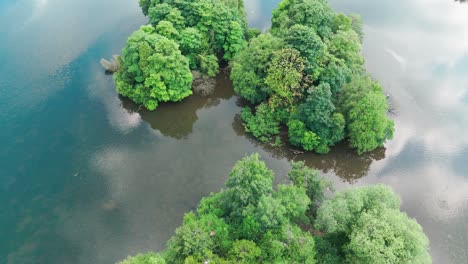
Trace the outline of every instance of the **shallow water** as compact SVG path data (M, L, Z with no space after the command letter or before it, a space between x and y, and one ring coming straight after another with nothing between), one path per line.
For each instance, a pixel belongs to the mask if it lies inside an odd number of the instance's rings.
M215 93L209 98L195 96L176 104L164 104L154 112L141 111L130 102L117 96L111 76L105 75L98 60L119 53L128 35L145 22L135 1L8 0L0 2L0 26L0 46L0 119L2 126L0 133L0 263L111 263L128 255L150 250L160 250L182 220L183 214L196 206L200 198L221 188L230 169L237 160L249 153L259 152L276 174L278 182L284 181L290 159L305 160L308 165L318 168L341 189L354 185L385 183L391 185L402 197L404 211L416 218L430 238L434 263L466 263L468 256L468 43L468 5L449 0L373 1L331 1L339 11L363 14L365 24L364 53L368 70L383 84L395 110L396 130L395 140L375 152L359 157L342 144L325 156L306 154L294 155L287 146L277 149L259 143L243 132L238 116L242 102L234 95L227 76L219 75ZM248 0L246 4L250 23L262 29L268 28L268 17L279 0Z

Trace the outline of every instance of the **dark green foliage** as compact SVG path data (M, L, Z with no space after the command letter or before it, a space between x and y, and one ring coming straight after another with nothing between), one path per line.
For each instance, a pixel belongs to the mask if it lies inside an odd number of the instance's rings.
M359 188L338 193L332 200L326 200L324 192L331 185L319 176L316 171L306 167L303 162L292 163L292 170L288 173L291 183L278 185L277 191L273 189L273 174L259 158L258 153L242 159L234 166L225 185L226 189L202 199L195 213L191 212L185 215L183 225L176 230L175 234L169 241L167 251L160 255L151 253L128 258L120 264L209 263L229 264L234 263L286 263L303 264L326 263L330 264L349 263L430 263L428 252L428 241L419 225L400 211L400 201L390 188L380 185ZM310 222L315 222L315 231Z
M386 118L387 103L381 88L377 89L368 89L373 85L360 80L365 78L364 59L361 54L362 30L362 20L356 15L348 16L336 13L329 6L327 0L283 0L273 12L271 33L262 34L250 40L248 46L233 59L231 77L236 92L256 107L255 114L248 110L242 110L246 130L262 141L281 145L278 135L281 125L287 125L290 143L305 150L322 154L330 152L330 147L347 138L351 146L356 149L358 154L371 151L381 146L393 136L393 122Z
M313 132L319 137L319 141L318 145L315 149L316 152L321 153L325 153L329 151L328 146L332 145L340 141L344 138L344 133L345 121L343 116L339 113L335 113L335 107L332 101L332 95L330 85L326 83L323 83L309 90L309 94L305 102L300 105L294 117L303 122L306 126L308 130Z
M153 26L142 26L141 29L133 33L129 38L126 46L123 50L119 68L114 77L119 94L127 97L138 103L142 104L148 109L153 110L158 106L159 102L179 101L191 94L191 86L192 76L190 72L188 61L181 53L177 44L171 40L154 32Z

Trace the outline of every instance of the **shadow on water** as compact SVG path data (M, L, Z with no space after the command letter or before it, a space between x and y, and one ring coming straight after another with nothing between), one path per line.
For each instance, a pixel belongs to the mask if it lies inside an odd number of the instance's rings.
M187 98L180 102L172 103L174 102L160 104L157 109L153 111L149 111L132 102L129 98L120 97L123 107L130 113L139 113L143 120L150 124L153 129L160 131L163 135L178 139L182 139L187 137L192 133L193 127L198 119L197 110L216 106L220 104L223 100L227 100L234 96L234 92L232 87L232 83L229 79L227 75L223 73L215 77L216 85L214 92L208 96L203 96L195 94Z
M279 147L273 146L268 143L263 143L259 141L250 134L245 132L239 113L233 120L232 127L238 135L246 137L250 142L256 146L260 146L265 150L271 153L274 158L281 159L285 158L289 161L304 161L307 166L317 169L325 173L333 173L340 177L345 182L353 183L367 175L373 162L384 159L386 149L383 147L369 153L364 154L360 156L352 149L347 146L347 143L341 143L336 146L332 147L330 152L325 155L321 155L310 152L304 152L288 143L286 143ZM286 132L282 132L283 142L287 141ZM246 103L238 99L238 105L243 105Z

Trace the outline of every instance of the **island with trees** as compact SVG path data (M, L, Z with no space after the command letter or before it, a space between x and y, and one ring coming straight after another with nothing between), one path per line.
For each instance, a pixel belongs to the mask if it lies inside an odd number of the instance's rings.
M247 25L243 0L139 0L142 11L149 19L149 24L143 26L130 36L119 60L119 67L114 77L118 93L151 110L156 109L160 103L180 101L191 95L194 79L204 79L216 76L222 66L229 69L235 92L250 103L241 113L245 129L259 140L274 145L282 144L285 138L292 145L305 150L323 154L328 152L333 145L345 140L360 154L374 150L394 136L394 122L387 117L389 106L381 86L366 71L360 49L363 37L362 22L359 16L336 13L325 0L283 0L273 12L271 29L266 34Z
M428 252L429 242L420 225L400 210L400 199L389 187L382 185L359 187L339 192L329 200L324 192L333 189L331 183L320 176L318 172L305 166L302 162L291 163L292 167L288 174L289 182L273 188L274 175L260 159L258 153L241 159L233 168L228 177L225 188L202 199L196 210L185 215L183 225L176 230L175 234L168 242L168 248L165 252L140 254L123 260L119 264L210 263L326 263L330 264L351 263L431 263L431 258Z

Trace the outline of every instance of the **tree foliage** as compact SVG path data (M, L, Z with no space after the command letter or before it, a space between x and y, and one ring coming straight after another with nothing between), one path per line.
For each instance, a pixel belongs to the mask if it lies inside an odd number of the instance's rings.
M190 88L192 79L187 73L187 63L190 70L195 70L209 77L214 77L219 71L220 58L228 61L235 57L246 44L247 26L243 0L224 0L220 1L204 0L189 1L185 0L140 0L139 3L144 15L149 16L149 22L153 27L145 26L130 36L124 49L120 69L115 78L117 90L120 94L127 97L151 110L155 109L160 102L179 101L191 94Z
M400 211L400 199L390 188L382 185L357 188L339 193L331 200L326 201L318 211L316 227L325 231L332 247L336 247L347 263L431 263L431 259L428 253L428 240L418 223Z
M362 19L356 15L347 16L333 11L326 0L283 0L273 12L271 31L250 39L248 46L233 59L231 77L236 92L252 104L257 111L242 110L246 130L262 141L271 142L278 146L277 129L283 125L288 126L289 141L292 145L322 154L329 152L331 146L347 139L351 147L355 148L359 154L370 151L382 146L393 134L393 124L386 116L388 105L381 89L368 89L372 84L359 81L368 78L364 66L364 59L361 53L363 33L362 28ZM355 89L359 84L364 87ZM367 116L362 114L368 110ZM264 113L267 108L270 112Z
M177 229L173 237L169 240L167 250L160 254L149 253L127 258L119 264L207 263L334 263L430 263L427 239L418 223L400 211L400 199L389 187L381 185L363 187L339 192L331 199L326 199L325 190L331 188L330 182L322 178L317 171L306 167L303 162L292 163L292 168L288 175L291 182L273 187L273 173L260 158L258 153L241 159L234 167L229 175L224 189L201 200L196 211L185 215L182 226Z
M191 94L191 86L192 76L190 72L188 61L181 53L177 44L173 41L161 35L157 34L152 26L142 26L141 29L133 33L129 38L126 47L123 49L120 63L121 67L116 73L114 77L118 92L122 95L127 97L153 111L160 102L179 101Z

